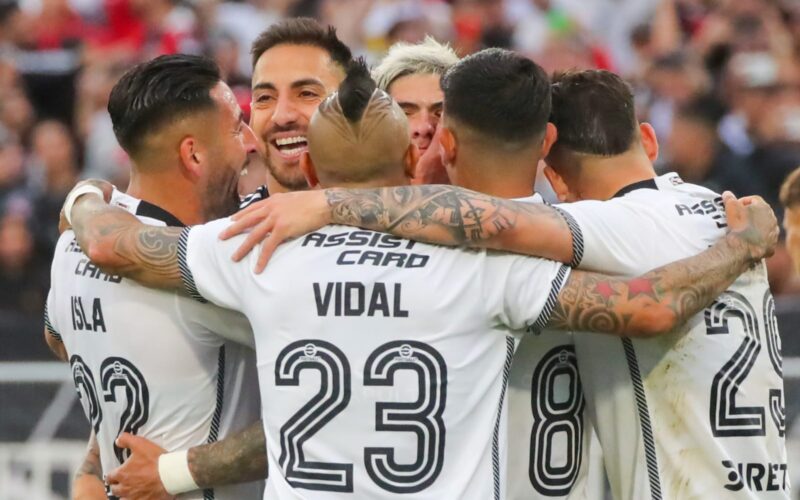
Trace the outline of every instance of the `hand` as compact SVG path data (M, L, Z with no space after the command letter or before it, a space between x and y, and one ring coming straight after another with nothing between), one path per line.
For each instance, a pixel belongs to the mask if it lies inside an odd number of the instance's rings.
M255 273L261 273L277 246L288 239L294 238L318 229L330 223L330 210L323 190L306 191L271 195L268 199L260 201L235 214L232 218L234 222L220 234L220 238L225 240L249 230L249 234L233 255L233 260L237 262L243 259L258 243L262 245L255 269Z
M731 192L727 191L722 194L730 233L744 243L749 249L751 257L754 261L758 261L773 254L778 241L779 231L777 220L770 206L760 196L752 196L738 200Z
M73 188L73 190L85 185L92 185L100 189L104 193L104 202L109 203L115 187L110 183L106 181L97 179L89 179L77 183ZM62 206L59 217L59 234L71 228L69 223L66 218L64 210L64 206ZM69 197L69 194L65 199Z
M106 477L106 481L111 487L112 494L123 500L127 499L148 500L162 500L175 498L166 492L160 478L158 470L158 462L159 456L165 453L164 449L144 438L127 433L122 433L116 440L117 447L130 449L131 454L124 464L111 472Z
M439 184L449 184L451 183L446 170L442 161L439 138L441 127L438 127L436 132L427 150L419 158L415 168L414 177L410 183L414 185Z

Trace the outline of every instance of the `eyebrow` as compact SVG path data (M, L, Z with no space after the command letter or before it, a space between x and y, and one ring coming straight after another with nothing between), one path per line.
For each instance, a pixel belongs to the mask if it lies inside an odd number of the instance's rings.
M398 101L397 104L402 108L413 108L418 109L422 106L414 102L404 101Z
M443 101L438 101L433 103L428 106L422 106L416 102L406 101L398 101L397 104L402 108L407 108L405 107L411 108L418 109L422 108L435 109L443 107Z
M313 78L307 78L298 80L291 83L290 88L297 88L308 85L317 85L323 87L325 86L320 80ZM263 89L270 90L277 90L276 86L270 82L260 82L253 86L252 90L259 90Z

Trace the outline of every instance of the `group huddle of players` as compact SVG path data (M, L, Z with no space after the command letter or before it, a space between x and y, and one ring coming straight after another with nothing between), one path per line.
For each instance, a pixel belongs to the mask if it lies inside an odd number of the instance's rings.
M615 499L789 498L780 342L763 259L777 243L777 226L770 208L758 198L737 200L653 171L658 145L652 127L637 121L630 87L616 75L603 71L575 71L549 77L535 62L509 51L490 48L459 60L449 47L433 41L393 47L372 74L329 29L309 19L291 19L268 28L254 44L250 126L213 62L193 55L163 56L130 69L111 91L109 109L117 138L132 160L131 182L125 194L98 180L79 184L67 198L63 214L69 226L56 247L45 317L47 343L71 367L76 389L92 429L86 460L75 480L73 498L306 498L603 499L605 476ZM258 154L268 165L267 184L239 205L238 182L251 154ZM556 198L564 204L549 205L534 190L539 162Z

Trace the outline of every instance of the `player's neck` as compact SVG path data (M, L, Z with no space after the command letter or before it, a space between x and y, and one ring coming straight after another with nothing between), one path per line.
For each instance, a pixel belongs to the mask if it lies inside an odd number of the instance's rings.
M397 187L410 185L410 179L404 173L404 171L398 169L396 174L379 175L371 179L359 182L331 182L321 181L320 188L324 189L331 188L356 189L365 189L387 187Z
M496 160L490 161L485 159L478 162L456 166L457 171L457 184L461 187L497 197L509 199L531 197L534 193L534 187L536 175L536 162L528 158L522 160Z
M148 202L170 213L184 224L189 225L204 223L202 205L194 189L192 184L179 176L169 174L147 173L141 173L132 168L130 182L126 193L131 196Z
M641 181L655 178L656 176L652 163L647 156L638 151L634 151L610 157L594 158L582 162L580 174L581 196L584 199L607 200L611 198L624 187Z

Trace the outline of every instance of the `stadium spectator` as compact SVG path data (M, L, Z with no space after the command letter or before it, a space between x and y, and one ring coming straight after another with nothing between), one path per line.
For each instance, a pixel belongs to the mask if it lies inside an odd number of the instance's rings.
M49 278L46 265L46 261L36 249L36 244L31 224L32 208L28 199L18 195L12 195L5 200L0 211L0 310L16 314L22 313L34 317L38 317L43 309Z
M716 97L705 95L690 100L678 108L672 122L672 128L667 141L667 150L669 154L668 170L673 170L679 173L684 181L704 186L716 192L730 190L739 195L767 195L763 181L746 156L734 153L719 137L717 129L720 121L725 113L725 107Z
M36 125L31 134L32 151L26 166L29 175L34 206L34 216L37 223L37 240L51 252L59 235L58 228L59 212L66 195L77 180L79 171L77 152L68 128L59 121L43 121Z
M0 124L0 201L2 201L12 192L22 188L25 180L24 173L24 155L22 146L16 136L11 132Z

